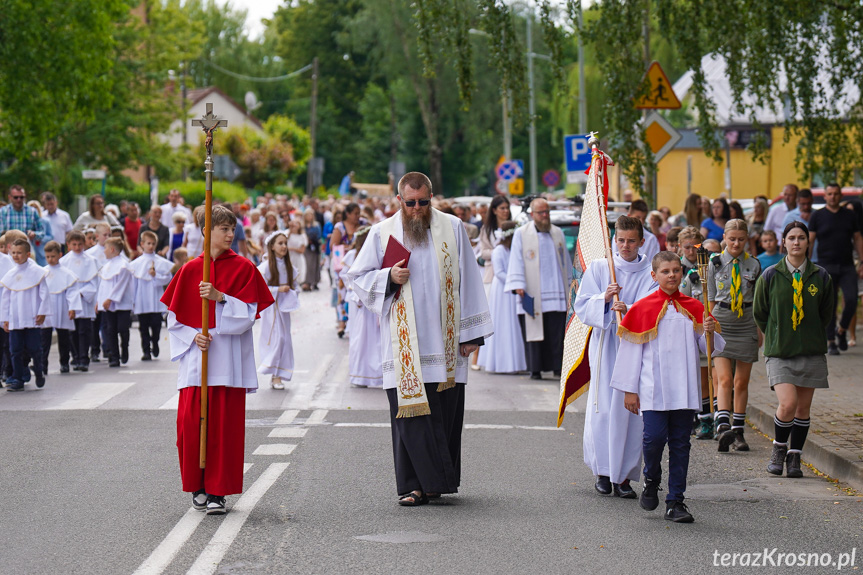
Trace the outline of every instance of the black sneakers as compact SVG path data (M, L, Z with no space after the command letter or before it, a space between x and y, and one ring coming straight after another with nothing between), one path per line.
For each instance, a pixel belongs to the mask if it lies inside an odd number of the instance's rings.
M207 498L206 513L210 515L226 514L225 500L225 496L208 495Z
M194 509L201 511L207 510L208 496L205 491L202 489L193 493L192 501L192 505Z
M788 452L785 460L786 466L786 477L791 478L799 478L803 477L801 466L801 451L795 451L793 452Z
M778 444L774 442L770 461L766 468L768 472L775 475L782 475L788 449L787 444Z
M45 383L45 376L41 374L35 377L35 384L37 388L41 388L44 387Z
M734 429L735 436L731 447L736 451L750 451L750 448L744 437L743 429Z
M658 507L659 501L658 497L659 483L651 480L645 480L644 488L640 497L639 503L642 508L649 511L653 511Z
M612 487L609 476L598 476L595 485L595 490L602 495L610 495L612 491Z
M690 523L694 522L694 517L689 512L686 505L681 501L669 501L666 505L666 511L664 517L667 520L678 523Z
M839 349L838 348L835 343L829 343L828 347L828 351L827 354L832 356L836 356L840 355Z

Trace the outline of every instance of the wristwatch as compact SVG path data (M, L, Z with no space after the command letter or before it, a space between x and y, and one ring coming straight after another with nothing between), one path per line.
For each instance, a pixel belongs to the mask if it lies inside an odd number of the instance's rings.
M218 303L220 303L224 304L226 301L226 297L224 293L221 293L221 297Z

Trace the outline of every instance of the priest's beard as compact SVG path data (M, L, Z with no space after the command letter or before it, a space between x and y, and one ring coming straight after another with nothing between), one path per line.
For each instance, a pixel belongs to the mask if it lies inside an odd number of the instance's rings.
M535 226L538 232L544 233L548 233L549 232L551 227L551 223L549 222L535 222Z
M403 210L403 229L407 247L422 247L426 245L428 241L428 237L427 232L430 227L432 213L430 209L418 214L414 214Z

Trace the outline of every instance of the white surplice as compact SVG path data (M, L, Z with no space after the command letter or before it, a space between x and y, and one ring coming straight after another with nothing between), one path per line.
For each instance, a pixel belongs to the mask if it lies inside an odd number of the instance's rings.
M50 316L51 310L48 286L46 280L48 270L39 266L32 259L27 259L25 263L16 265L0 279L0 284L3 288L0 298L0 315L8 324L8 330L17 330L44 327L37 326L35 322L38 315Z
M126 261L120 254L108 260L99 270L99 286L96 298L100 311L111 311L132 310L134 299L134 279ZM112 300L108 310L104 310L103 303L107 300Z
M10 256L1 252L0 253L0 280L16 265ZM0 308L0 323L7 320L2 314L2 308ZM2 292L5 290L0 283L0 298L2 298Z
M661 251L658 240L654 234L645 228L643 231L644 241L643 245L639 249L639 254L645 256L648 262L652 262L652 258Z
M345 272L343 276L346 287L346 294L345 298L349 305L349 319L348 323L349 341L349 380L352 385L370 387L383 387L383 379L380 322L380 318L364 306L355 291L349 277ZM343 259L344 270L348 270L355 260L357 254L356 250L350 250Z
M574 312L584 324L592 327L589 348L589 361L591 376L587 402L583 442L584 461L596 476L608 476L613 483L621 483L626 480L639 481L641 464L643 424L641 417L630 413L623 407L623 393L611 389L610 384L620 341L617 332L616 315L605 300L605 293L611 279L607 260L603 258L590 263L582 278L574 304ZM614 263L617 283L621 288L620 299L629 306L658 288L651 276L651 262L646 256L639 256L631 263L614 254Z
M69 312L80 300L77 290L77 278L62 265L47 266L48 273L46 280L48 286L51 315L47 317L43 327L70 330L75 330L74 320L69 318Z
M400 211L392 217L397 218L393 236L411 251L408 267L412 286L422 377L425 384L447 382L444 339L441 327L440 282L438 258L430 229L427 233L427 241L424 246L412 246L405 244ZM388 293L390 268L381 269L386 246L381 246L381 224L374 224L364 245L348 273L354 291L364 306L380 317L384 388L389 389L397 387L393 360L392 341L390 330L390 314L395 293ZM445 215L453 228L458 250L460 280L459 291L461 315L458 338L459 344L490 336L493 332L490 314L480 272L470 243L461 221L453 216ZM467 383L468 359L457 353L455 382Z
M502 245L498 245L493 250L491 256L491 264L493 272L489 298L489 305L495 330L495 334L487 340L484 346L480 348L478 362L486 371L498 373L513 373L527 370L524 343L518 319L516 295L504 290L511 251Z
M569 284L571 277L572 262L568 250L563 249L563 264L566 271L567 284L564 285L556 247L550 233L544 232L538 232L539 261L541 294L527 294L535 299L541 297L541 312L567 312L567 305ZM508 267L508 272L504 289L511 292L517 289L527 290L521 228L513 236ZM520 296L517 296L517 314L524 314Z
M85 253L76 253L71 251L60 259L60 264L69 271L78 279L75 287L78 297L74 305L70 305L70 310L76 311L76 318L94 319L96 315L96 298L99 280L98 276L99 266L95 259Z
M84 254L86 254L95 260L100 269L107 261L107 260L104 254L105 250L104 246L97 243L90 248L86 249Z
M279 286L273 286L269 285L271 277L268 260L257 267L267 283L275 302L261 313L261 329L259 340L260 363L257 371L262 374L276 376L289 381L292 377L294 366L294 360L292 344L290 313L299 309L298 291L296 287L300 276L297 270L293 268L293 289L287 292L279 292ZM279 285L287 285L287 267L283 259L276 259L279 275Z
M167 311L167 306L160 301L166 287L170 282L172 278L171 270L173 265L171 261L156 254L149 254L145 253L128 264L134 278L134 300L133 309L135 314L154 313L162 313ZM155 271L155 275L151 275L151 271Z
M212 337L208 352L208 385L233 387L246 389L248 393L254 393L258 387L252 330L257 312L257 303L248 304L225 293L225 303L210 302L210 306L215 306L215 328L208 331ZM174 312L168 311L168 330L172 361L179 361L178 380L178 389L189 387L200 387L201 377L202 353L193 339L201 330L178 322Z
M611 382L611 387L622 392L638 393L641 411L700 410L702 404L699 350L706 352L706 339L703 334L699 336L693 328L693 321L677 311L673 305L669 305L664 316L658 325L657 337L645 344L636 344L623 339L620 344ZM720 353L725 347L725 340L716 332L713 341L713 350Z

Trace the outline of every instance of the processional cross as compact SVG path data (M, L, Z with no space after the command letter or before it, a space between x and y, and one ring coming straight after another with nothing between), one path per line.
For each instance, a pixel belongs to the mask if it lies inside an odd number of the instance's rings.
M205 223L203 231L204 239L203 257L204 256L203 276L202 280L206 283L210 283L211 259L212 204L212 183L214 170L213 153L213 133L220 127L227 127L228 121L213 114L213 103L206 103L206 112L201 119L192 119L192 126L201 127L206 136L205 143L206 154L205 163ZM199 464L201 469L206 469L208 414L208 352L203 350L202 355L201 384L200 438L200 455ZM208 337L209 327L209 306L210 300L202 297L202 335Z

